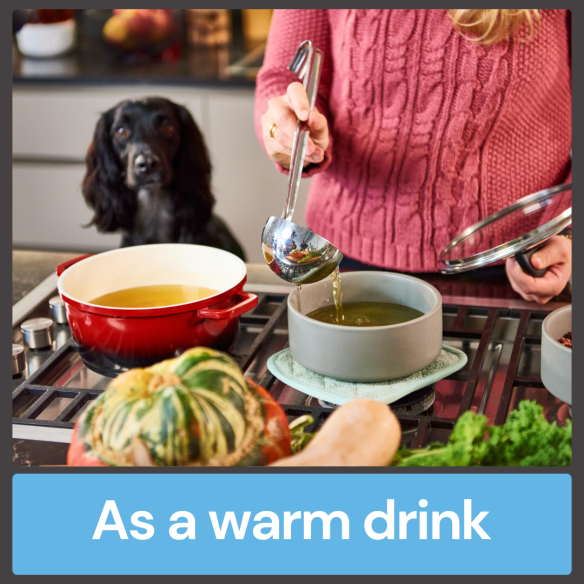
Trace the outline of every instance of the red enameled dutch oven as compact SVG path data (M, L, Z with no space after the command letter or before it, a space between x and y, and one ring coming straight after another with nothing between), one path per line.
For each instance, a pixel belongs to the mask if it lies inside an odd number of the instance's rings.
M71 333L82 358L89 367L107 375L114 375L127 368L149 365L174 356L191 347L205 346L227 351L233 345L239 328L239 317L259 304L257 296L242 291L246 280L246 264L233 254L211 247L186 244L154 244L119 249L95 255L76 258L57 267L59 293L65 303ZM95 305L90 301L105 294L128 288L164 284L195 285L217 290L218 294L193 302L163 307L126 309Z

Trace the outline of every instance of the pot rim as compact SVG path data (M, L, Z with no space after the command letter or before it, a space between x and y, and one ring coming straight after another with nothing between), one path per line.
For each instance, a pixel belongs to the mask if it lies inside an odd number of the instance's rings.
M554 347L559 347L563 351L571 355L573 350L561 344L555 337L551 335L548 329L551 321L559 315L565 312L571 312L572 308L572 304L570 304L553 311L547 315L542 324L542 333L547 339L552 341Z
M299 294L298 289L293 290L288 296L288 309L306 321L316 326L320 326L330 330L337 330L341 329L345 332L349 332L357 334L363 334L368 332L377 331L393 330L417 323L429 318L435 313L442 309L442 297L439 291L432 285L419 278L402 274L398 274L393 272L385 272L371 271L369 272L349 272L342 274L345 276L358 273L361 274L365 273L371 275L375 278L386 277L390 277L410 280L420 284L426 287L435 295L436 301L436 305L429 311L421 316L407 322L390 325L384 325L369 327L357 327L326 323L313 319L299 312L291 303L292 296ZM320 283L315 283L314 286Z
M119 248L86 257L68 268L59 276L57 283L57 291L66 304L82 311L112 317L129 317L138 318L162 316L187 312L191 312L212 306L230 298L242 291L247 279L247 267L241 259L227 251L216 248L212 248L236 258L243 266L244 274L242 279L232 287L216 294L193 302L149 308L121 308L102 306L79 300L67 294L63 289L63 279L68 270L72 270L90 262L96 258L123 252L146 246L135 246L126 248ZM194 244L150 244L149 248L155 245L187 245L197 247L209 248L211 246L202 246Z

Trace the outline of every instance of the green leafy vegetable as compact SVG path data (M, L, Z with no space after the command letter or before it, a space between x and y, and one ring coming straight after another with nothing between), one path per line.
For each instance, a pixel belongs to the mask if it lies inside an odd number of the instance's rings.
M297 263L302 263L317 256L321 255L321 251L319 250L316 250L309 252L306 256L298 260Z
M296 453L301 451L315 435L314 433L305 433L303 429L315 422L314 419L311 415L303 415L293 420L289 425L291 436L291 444L292 452Z
M534 401L521 401L517 410L512 412L503 426L488 426L486 417L469 412L464 413L457 422L447 444L434 443L426 448L412 451L402 446L392 461L391 466L565 466L571 464L572 452L572 433L571 420L567 421L566 427L559 427L555 424L550 424L544 419L542 407Z
M501 426L487 425L487 418L483 415L466 412L460 417L455 426L447 444L434 443L423 449L412 450L402 447L396 454L390 466L567 466L571 464L572 456L572 429L571 420L567 420L566 427L558 427L555 423L549 424L543 416L543 408L533 401L524 400L520 403L517 410L511 412L505 424ZM303 429L315 421L311 416L307 415L296 419L290 425L292 437L292 451L296 453L303 449L316 434L305 433Z

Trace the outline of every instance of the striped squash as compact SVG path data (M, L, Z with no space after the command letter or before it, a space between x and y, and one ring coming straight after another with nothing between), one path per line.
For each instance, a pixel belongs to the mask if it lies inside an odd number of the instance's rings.
M165 361L145 369L133 369L117 377L83 414L75 426L67 457L68 464L78 466L234 466L265 465L291 453L289 429L285 413L264 389L244 378L236 362L226 354L210 349L198 347L187 351L177 358Z

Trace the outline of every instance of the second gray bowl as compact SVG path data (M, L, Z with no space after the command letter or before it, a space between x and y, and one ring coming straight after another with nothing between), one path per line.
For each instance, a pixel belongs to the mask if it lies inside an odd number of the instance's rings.
M442 299L437 289L422 280L401 274L386 272L351 272L342 274L343 301L382 301L398 303L420 310L425 315L403 324L373 327L351 327L323 323L310 318L305 315L320 307L333 304L332 285L330 278L314 284L302 286L301 291L295 290L288 297L288 308L289 347L292 357L300 364L310 370L326 376L349 381L372 382L390 380L410 375L422 369L438 358L442 347Z
M541 352L541 377L544 385L550 393L567 404L572 405L572 349L564 346L556 340L572 330L572 306L568 305L552 312L544 319L542 327Z

